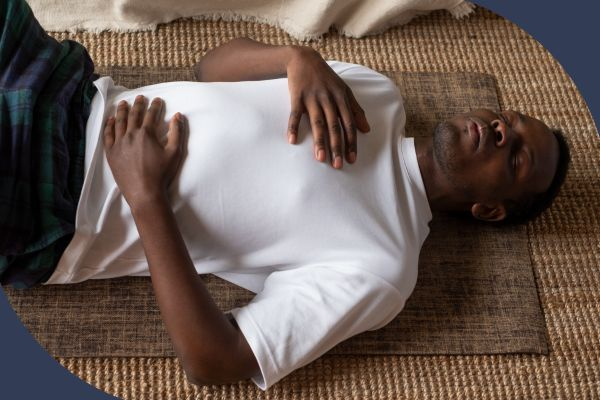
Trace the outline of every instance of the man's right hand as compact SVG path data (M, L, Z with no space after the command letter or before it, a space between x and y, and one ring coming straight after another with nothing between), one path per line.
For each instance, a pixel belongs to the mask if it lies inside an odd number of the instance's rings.
M312 130L315 158L322 162L326 159L325 150L329 149L331 162L334 168L342 168L343 153L350 164L355 162L357 154L357 129L366 134L370 128L363 110L356 100L351 90L341 78L332 70L319 53L309 47L296 46L287 65L288 84L291 100L291 110L288 127L288 142L296 143L300 121L304 112L308 114Z

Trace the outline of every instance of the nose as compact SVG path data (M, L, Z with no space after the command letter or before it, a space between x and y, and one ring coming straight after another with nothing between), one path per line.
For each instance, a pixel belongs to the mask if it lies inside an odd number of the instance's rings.
M492 120L491 125L492 129L495 136L495 140L496 146L501 147L505 145L508 141L508 137L507 133L508 129L506 125L503 121L497 119L493 121Z

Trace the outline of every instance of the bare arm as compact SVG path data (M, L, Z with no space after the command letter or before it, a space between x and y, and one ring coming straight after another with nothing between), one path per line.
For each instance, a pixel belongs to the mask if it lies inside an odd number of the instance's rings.
M123 102L118 106L116 119L108 119L104 135L104 144L109 164L118 185L130 206L147 258L154 290L162 317L175 349L189 380L194 383L220 383L237 381L251 377L259 371L257 361L243 335L217 307L196 271L177 226L175 218L167 197L167 187L178 170L183 150L183 119L175 117L171 120L166 144L159 143L157 132L163 102L155 99L147 113L145 99L139 95L130 111L127 103Z
M317 51L307 46L277 46L260 43L247 38L238 38L208 52L195 67L196 75L200 80L208 82L219 81L236 81L269 79L287 76L291 102L291 109L287 131L288 141L292 144L297 142L298 128L302 115L307 112L311 124L314 146L314 157L323 163L326 159L326 151L329 152L331 164L336 168L342 168L344 155L348 163L354 163L357 157L357 129L366 134L370 129L365 114L350 89L340 77L330 68Z
M208 82L214 82L218 81L227 82L270 79L286 76L288 63L295 53L301 50L313 50L307 47L295 46L278 46L265 44L246 38L237 38L207 52L195 66L196 77L201 81Z

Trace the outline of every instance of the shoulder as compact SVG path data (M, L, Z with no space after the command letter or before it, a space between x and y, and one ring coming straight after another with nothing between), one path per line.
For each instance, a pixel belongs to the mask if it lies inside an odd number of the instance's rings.
M365 77L369 77L373 79L390 80L385 75L366 66L358 64L350 63L334 60L326 60L327 64L339 75L359 75Z
M403 129L405 122L405 112L403 99L399 89L393 80L379 72L362 65L348 63L337 61L327 61L331 68L341 77L351 90L356 99L367 114L367 118L374 119L385 121L389 128L384 131L394 132L398 129Z

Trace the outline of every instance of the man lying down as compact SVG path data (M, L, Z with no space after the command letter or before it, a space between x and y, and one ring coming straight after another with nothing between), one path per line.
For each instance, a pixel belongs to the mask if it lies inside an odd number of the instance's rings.
M353 335L385 326L400 312L416 284L418 257L434 210L467 213L481 220L522 222L533 218L549 205L563 181L569 157L563 136L537 119L513 111L476 110L439 123L431 137L411 139L404 136L405 114L399 91L389 79L365 67L341 62L325 62L312 48L293 46L270 46L239 38L208 53L197 67L203 83L176 82L131 89L115 86L110 78L93 76L93 64L82 46L74 42L57 43L41 29L22 0L2 2L1 75L1 247L0 270L2 283L22 287L134 275L150 275L164 322L189 381L199 384L232 382L250 378L263 390ZM197 274L211 273L257 293L248 305L225 312L219 310Z

